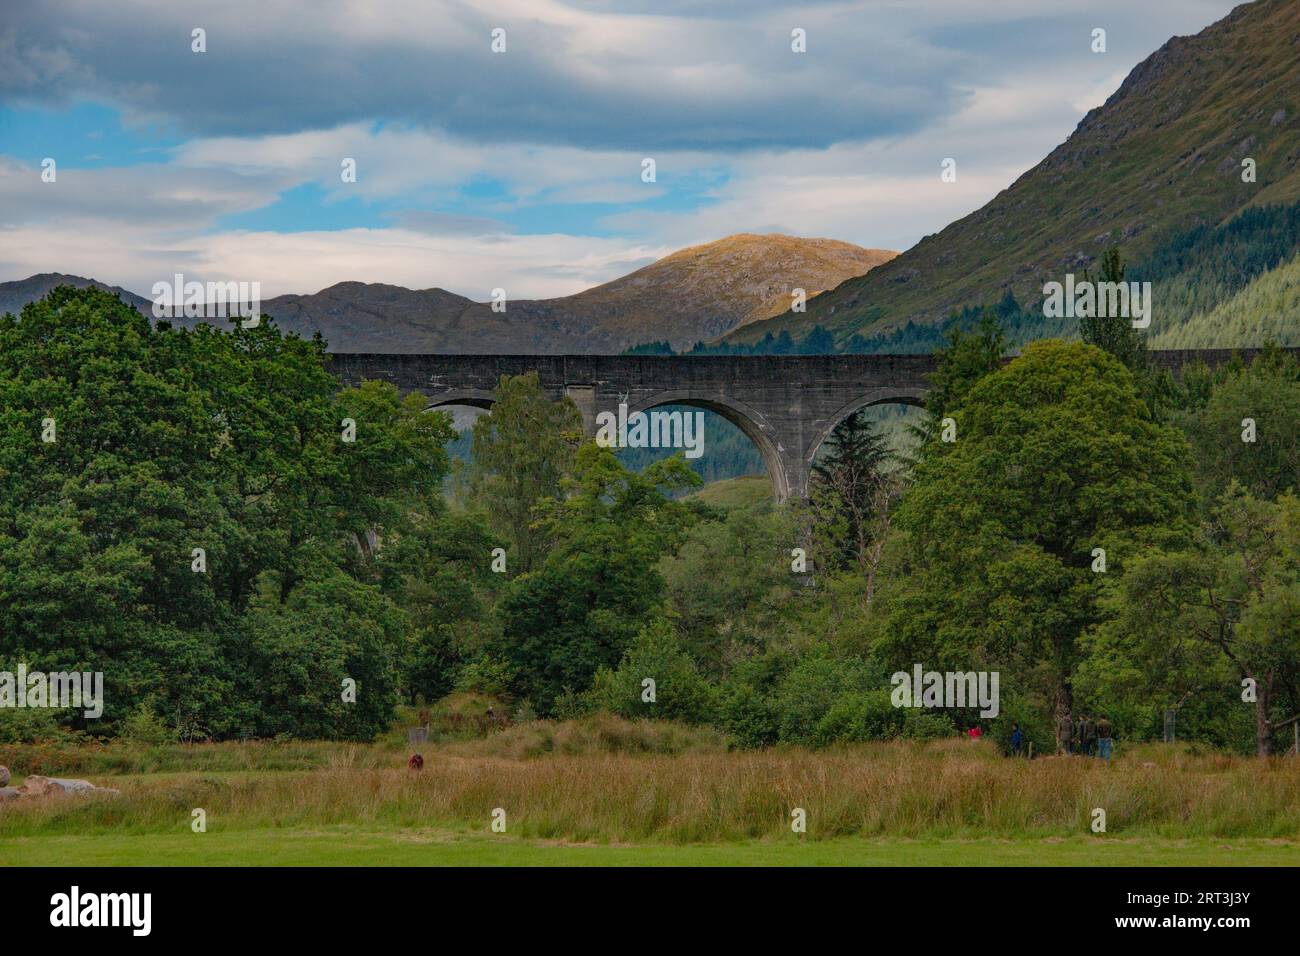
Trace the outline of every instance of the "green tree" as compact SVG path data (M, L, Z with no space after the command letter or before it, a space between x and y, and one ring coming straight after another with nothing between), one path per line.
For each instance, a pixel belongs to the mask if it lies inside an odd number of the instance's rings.
M823 721L836 705L861 697L883 684L861 658L837 656L826 644L817 644L801 657L782 678L777 687L776 710L779 717L779 735L782 742L809 745L830 742L824 734L819 738L818 733Z
M492 572L492 551L503 542L493 537L475 513L438 509L415 513L399 535L380 549L378 560L383 591L407 613L409 623L400 658L400 679L403 697L411 703L419 696L432 701L450 692L458 682L460 670L483 655L498 636L491 611L504 576Z
M500 603L502 630L500 654L516 669L518 695L530 697L539 713L548 714L563 691L585 691L598 668L615 666L638 631L662 600L663 580L657 568L659 559L678 545L692 517L686 505L669 499L664 491L696 486L700 481L679 456L654 463L639 474L624 469L610 449L588 442L580 447L566 498L549 500L539 511L539 527L554 544L540 566L510 581Z
M533 524L533 511L543 499L559 495L562 480L572 472L575 449L582 432L581 414L569 398L558 402L547 401L536 373L513 377L503 376L498 386L491 413L478 419L473 426L471 478L471 499L482 508L493 531L511 543L510 573L530 571L545 554L547 544Z
M1261 501L1234 483L1202 526L1193 546L1174 550L1153 548L1135 557L1107 602L1111 615L1092 640L1087 675L1093 685L1124 694L1156 697L1175 709L1190 698L1211 695L1226 688L1240 692L1240 700L1255 711L1255 745L1260 756L1272 753L1274 733L1284 717L1300 713L1296 691L1300 668L1300 499L1286 494L1276 502Z
M886 471L891 457L884 437L863 410L857 410L839 423L828 440L827 450L813 467L811 497L817 522L829 537L830 566L840 568L852 566L867 574L875 568L871 558L879 556L878 548L873 550L887 527L888 512L899 490L898 481Z
M767 508L755 511L739 509L718 520L701 521L690 528L679 548L660 562L670 614L685 646L707 674L715 677L726 673L737 660L766 646L771 634L781 631L781 615L794 596L795 583L790 564L790 547L796 536L790 509Z
M799 354L808 355L827 355L836 353L834 335L822 326L817 324L800 343L798 349Z
M1208 501L1224 493L1234 479L1260 498L1271 499L1300 483L1300 363L1279 349L1268 348L1248 365L1243 362L1232 363L1221 371L1202 406L1189 412L1182 420L1196 455L1198 481Z
M996 310L982 309L975 330L967 331L957 324L950 330L947 346L936 351L937 368L930 378L925 404L926 416L921 424L911 429L917 441L918 451L913 463L926 455L932 443L940 437L942 419L950 416L959 407L965 396L976 383L1001 367L1007 344Z
M1109 297L1098 295L1096 315L1079 317L1080 336L1084 342L1102 349L1115 357L1136 375L1145 368L1145 338L1143 332L1132 327L1132 315L1109 315ZM1125 281L1126 267L1118 246L1113 246L1103 253L1099 275L1095 278L1085 269L1082 281L1119 284Z
M303 738L370 739L392 725L397 697L398 655L405 623L402 613L376 588L337 572L324 577L312 576L285 601L255 600L245 621L245 640L239 652L239 677L249 685L241 689L251 698L247 713L241 715L243 726L252 725L260 737L284 733ZM355 689L355 700L344 696Z
M650 717L701 723L715 719L716 689L702 676L669 622L659 617L643 627L628 647L616 669L603 667L596 672L591 688L584 696L591 709L608 711L630 719ZM652 686L647 686L646 680L654 681ZM647 699L653 688L653 699Z
M1080 336L1085 343L1097 346L1117 358L1134 374L1139 393L1157 418L1164 419L1178 400L1178 389L1169 372L1151 365L1147 352L1147 331L1132 327L1133 314L1109 315L1110 297L1098 291L1096 298L1096 314L1079 318ZM1126 268L1118 245L1108 249L1102 256L1100 273L1095 282L1121 284L1125 282ZM1094 281L1094 277L1086 269L1082 278L1088 282Z
M0 601L0 658L47 670L103 671L107 682L104 733L145 705L181 739L227 735L252 726L281 729L335 727L352 736L375 732L394 702L387 661L400 644L405 624L383 600L371 609L386 622L355 654L345 648L334 656L375 695L343 721L268 709L257 669L270 660L249 657L249 633L272 644L297 627L309 642L324 620L323 595L336 602L337 619L350 621L347 581L366 594L378 577L372 547L399 535L413 516L434 509L445 468L446 419L424 414L419 399L400 401L393 387L372 382L339 394L322 340L283 336L269 319L253 329L177 329L165 322L151 324L140 312L101 290L62 288L0 320ZM323 705L339 696L335 685L298 690ZM344 438L347 417L356 424L355 442Z
M1178 431L1154 421L1137 394L1131 373L1095 346L1048 341L1030 344L1011 364L977 381L955 412L956 442L940 444L917 466L910 489L896 515L898 545L888 550L891 582L879 617L876 653L893 668L905 669L917 661L938 669L1005 668L1020 682L1036 681L1062 727L1072 718L1072 678L1079 660L1078 639L1100 619L1101 581L1122 572L1127 557L1142 543L1176 540L1188 527L1190 488L1186 443ZM1106 550L1106 573L1093 571L1097 547Z

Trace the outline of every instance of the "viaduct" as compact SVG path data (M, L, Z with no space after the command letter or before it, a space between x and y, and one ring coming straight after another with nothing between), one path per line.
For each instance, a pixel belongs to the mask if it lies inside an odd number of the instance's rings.
M402 394L417 392L428 398L430 408L455 405L490 408L499 378L535 371L549 399L572 398L582 414L589 434L594 434L596 415L626 403L630 414L668 404L692 406L714 411L740 428L756 445L771 475L777 500L807 496L811 464L818 448L840 421L858 409L887 402L921 406L937 360L931 355L673 356L380 354L334 353L331 368L345 386L376 379L392 382ZM1150 351L1151 361L1176 373L1186 364L1199 359L1214 368L1238 354L1249 361L1258 349Z

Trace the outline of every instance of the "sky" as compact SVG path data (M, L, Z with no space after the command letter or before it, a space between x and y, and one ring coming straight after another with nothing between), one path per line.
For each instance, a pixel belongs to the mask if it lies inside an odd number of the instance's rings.
M900 251L987 202L1066 138L1088 110L1102 104L1134 66L1172 36L1197 33L1237 5L1226 0L1084 0L866 0L819 3L760 0L509 0L463 3L436 0L219 0L5 0L0 29L0 282L52 271L91 277L147 296L159 280L259 281L264 297L355 281L444 288L482 302L500 287L513 299L567 295L625 274L681 247L746 232L825 237ZM955 159L956 181L942 181L943 160ZM1106 52L1093 52L1096 28L1105 29ZM355 181L344 181L345 160L355 162ZM654 182L644 181L646 159L654 159Z

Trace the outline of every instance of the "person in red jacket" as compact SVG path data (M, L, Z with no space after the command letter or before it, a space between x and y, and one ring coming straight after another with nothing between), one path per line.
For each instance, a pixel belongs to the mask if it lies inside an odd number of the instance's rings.
M970 740L979 740L982 736L982 729L977 725L968 729L967 733Z

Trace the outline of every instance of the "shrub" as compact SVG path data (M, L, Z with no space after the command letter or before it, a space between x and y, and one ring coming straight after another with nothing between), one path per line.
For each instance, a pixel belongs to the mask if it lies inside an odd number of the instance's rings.
M627 718L652 717L701 723L714 719L717 709L717 693L715 687L699 674L694 662L683 648L671 624L661 619L652 622L641 630L625 653L617 669L600 668L586 697L592 708L611 712ZM644 700L647 679L654 681L654 701Z
M837 699L818 723L813 735L813 741L820 746L843 742L857 742L892 739L902 734L906 717L913 713L892 706L889 691L883 690L846 694Z
M53 710L5 707L0 709L0 744L31 744L39 741L71 739L77 735L60 727L57 717L59 712Z
M950 738L957 734L957 729L950 715L941 711L909 709L904 709L900 736L905 739L918 740L928 740Z
M869 670L865 661L857 657L836 658L825 645L815 648L797 662L780 683L775 707L779 715L779 737L782 742L816 744L818 724L838 700L849 694L866 695L872 688Z
M456 689L460 691L477 693L498 698L506 697L512 677L511 667L507 661L486 654L463 665L457 680Z
M745 748L757 748L775 743L779 737L780 727L779 717L771 702L771 694L757 688L751 684L735 681L724 686L719 703L719 723L723 730L735 738L738 745Z
M155 711L151 701L143 701L118 723L118 735L123 739L139 743L156 744L174 743L178 736Z

